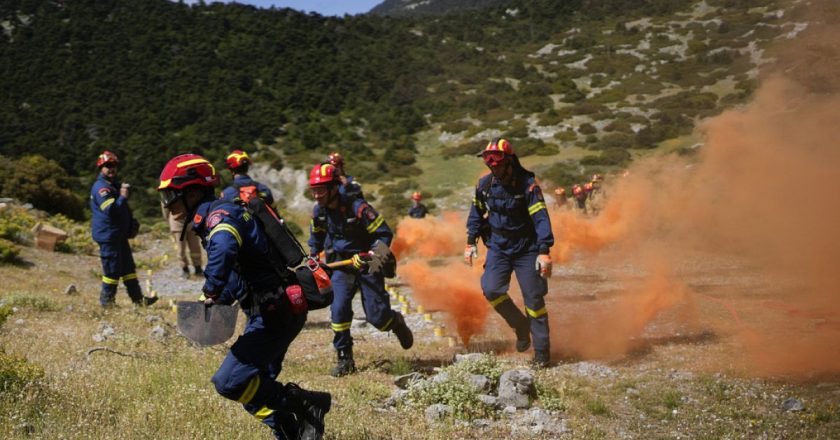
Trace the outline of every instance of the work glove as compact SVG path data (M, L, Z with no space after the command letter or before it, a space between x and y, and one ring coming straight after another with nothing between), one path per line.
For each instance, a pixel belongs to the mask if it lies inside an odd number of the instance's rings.
M535 268L539 274L542 278L546 279L550 278L552 270L552 262L550 256L546 254L542 254L537 256Z
M357 270L361 270L367 267L367 262L370 258L370 252L365 252L363 253L358 253L353 255L352 259L352 263L353 267Z
M200 297L199 296L199 301L204 302L205 305L210 306L216 303L216 301L219 297L219 293L213 293L206 290L202 289L202 293Z
M474 245L467 244L464 251L464 260L465 264L472 266L474 260L478 258L478 253L477 246L473 244Z

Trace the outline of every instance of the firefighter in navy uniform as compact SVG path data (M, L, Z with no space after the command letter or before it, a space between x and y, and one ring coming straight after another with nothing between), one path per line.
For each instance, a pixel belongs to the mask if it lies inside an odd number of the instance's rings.
M244 332L233 345L212 380L218 393L226 398L240 402L249 413L272 429L278 439L320 439L323 433L325 413L330 410L331 394L304 390L292 383L283 384L276 381L289 346L301 330L306 319L306 311L294 313L285 292L286 287L295 283L291 278L283 279L270 265L268 255L270 243L258 222L249 215L241 205L225 200L215 200L214 189L219 183L213 166L204 157L194 154L184 154L171 159L162 171L158 188L164 205L174 212L183 213L193 219L191 225L204 243L208 259L204 272L205 280L202 290L207 305L211 306L227 292L235 292L248 318Z
M119 281L123 281L131 301L135 304L145 306L151 305L157 301L157 297L144 297L138 280L129 240L137 233L136 228L139 224L134 220L128 204L129 188L127 184L120 184L117 175L119 160L116 154L107 150L98 156L96 164L99 174L91 189L91 201L92 219L91 223L92 237L100 246L100 254L103 272L100 303L104 308L114 305Z
M312 193L317 202L313 210L309 242L311 256L318 256L328 238L334 249L335 257L340 260L353 259L353 266L335 270L331 278L334 294L334 300L331 306L331 325L334 332L333 345L337 352L337 363L331 374L338 377L354 372L353 341L350 331L353 313L352 300L357 289L361 290L367 321L381 331L394 331L403 349L409 349L413 344L413 335L401 314L392 310L384 284L384 274L380 271L371 274L367 269L364 254L370 251L376 240L390 246L393 234L381 215L361 197L349 197L340 193L341 181L334 166L330 164L319 164L311 170L309 182Z
M241 150L234 150L226 157L226 165L233 175L233 183L222 191L221 198L229 201L233 201L239 203L247 203L251 198L258 197L262 199L271 206L274 201L272 191L263 184L253 180L248 174L249 169L252 162L247 153Z
M549 325L544 299L552 266L549 252L554 240L544 198L533 174L522 167L506 139L493 139L481 154L491 173L479 179L467 222L467 243L464 255L466 264L471 265L477 256L476 242L486 224L490 228L489 240L485 240L488 250L481 286L485 296L494 308L516 332L516 349L522 353L528 349L533 338L535 367L546 367L550 361ZM511 272L515 272L522 291L527 316L521 312L508 296Z
M409 209L408 213L409 217L414 218L420 219L425 218L428 212L426 206L421 203L422 197L421 193L415 191L412 195L412 205Z

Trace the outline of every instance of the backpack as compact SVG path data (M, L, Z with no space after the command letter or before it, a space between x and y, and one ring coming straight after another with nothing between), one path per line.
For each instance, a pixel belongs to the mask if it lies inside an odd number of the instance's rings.
M300 243L285 223L284 219L269 205L259 197L254 197L244 206L251 215L256 220L267 237L271 246L269 257L271 264L283 279L288 275L288 270L293 271L303 291L309 310L321 309L330 305L333 300L333 292L328 268L307 255Z
M236 201L243 205L247 207L248 203L255 198L260 198L259 192L256 184L241 186L234 182L233 186L240 192Z

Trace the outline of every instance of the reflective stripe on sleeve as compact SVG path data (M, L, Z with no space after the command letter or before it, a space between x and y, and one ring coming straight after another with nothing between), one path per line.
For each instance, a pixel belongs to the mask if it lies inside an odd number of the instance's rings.
M538 202L528 208L529 214L533 215L537 212L542 209L546 209L546 206L544 202Z
M375 232L382 224L384 220L383 216L379 215L371 224L367 226L367 232L371 234Z
M101 203L100 206L100 210L103 211L109 207L109 206L115 202L115 199L113 198L109 198Z
M214 234L220 231L225 231L231 234L235 239L238 245L241 246L242 244L242 240L240 236L238 231L231 225L222 223L213 228L213 229L208 236L208 240L212 238Z

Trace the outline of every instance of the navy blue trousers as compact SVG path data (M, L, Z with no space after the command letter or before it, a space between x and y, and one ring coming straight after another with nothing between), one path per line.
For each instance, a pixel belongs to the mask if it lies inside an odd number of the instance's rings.
M334 332L334 339L333 344L336 350L344 350L352 347L353 341L350 331L353 316L352 301L357 290L361 290L362 296L362 301L367 320L370 324L382 331L390 330L396 314L391 308L389 297L384 285L384 276L380 273L368 274L350 270L335 270L331 278L334 294L334 300L331 306L331 326Z
M100 255L103 272L100 299L100 304L104 306L114 303L118 285L120 280L124 283L129 296L133 302L139 303L143 297L137 276L131 249L128 240L124 239L120 241L99 243L100 247Z

